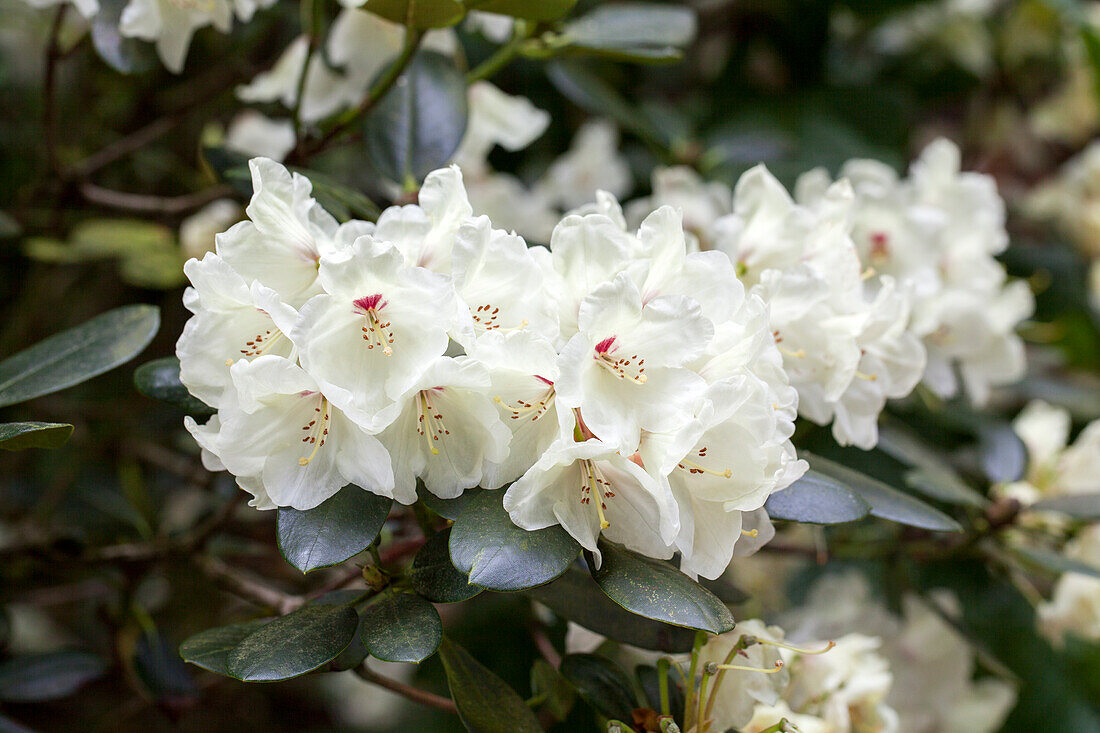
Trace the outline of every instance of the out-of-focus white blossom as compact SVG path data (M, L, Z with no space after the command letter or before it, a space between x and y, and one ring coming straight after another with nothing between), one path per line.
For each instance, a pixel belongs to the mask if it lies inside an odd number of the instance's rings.
M1067 632L1092 641L1100 641L1100 578L1072 571L1063 574L1055 585L1051 600L1043 603L1037 609L1040 627L1045 633L1058 643ZM1083 529L1065 548L1066 557L1096 568L1100 568L1100 524L1093 524Z
M995 65L993 36L987 25L989 18L1002 0L940 0L920 4L906 11L896 14L873 30L872 42L882 53L895 54L914 52L924 48L938 49L954 62L977 76L985 76L992 72Z
M281 162L295 146L295 135L292 122L288 119L273 120L254 110L245 110L234 117L226 131L225 144L227 148L251 157L265 157Z
M1039 186L1032 191L1024 202L1024 210L1035 218L1053 219L1087 257L1100 257L1100 142L1094 142L1063 165L1056 178Z
M179 238L181 249L186 258L202 258L206 252L215 251L216 235L224 231L243 217L243 211L236 201L229 199L217 199L186 218L180 223Z
M35 8L41 9L50 7L54 7L70 2L84 18L89 19L93 17L99 10L99 4L98 0L24 0L26 3Z
M634 184L627 161L618 154L619 132L613 124L602 119L585 123L577 132L568 151L554 162L535 186L535 192L551 205L567 210L577 208L591 201L598 190L606 191L619 198L629 193Z

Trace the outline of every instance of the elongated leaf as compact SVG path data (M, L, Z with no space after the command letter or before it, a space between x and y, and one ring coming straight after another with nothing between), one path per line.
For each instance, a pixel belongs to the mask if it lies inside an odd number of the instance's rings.
M369 604L363 612L360 634L363 642L370 655L385 661L417 663L432 655L439 646L442 636L442 624L438 614L431 603L417 595L390 589L384 592Z
M558 90L575 104L592 113L607 116L615 120L620 126L641 138L659 147L669 147L673 141L668 133L652 123L647 116L629 102L613 87L589 69L572 60L562 60L549 63L546 67L547 76Z
M565 720L573 706L576 696L576 692L573 686L563 677L559 671L541 659L536 659L531 668L530 681L533 695L543 698L541 706L552 714L556 720L561 721Z
M64 389L92 378L126 362L142 351L152 339L159 327L159 310L147 305L130 305L100 315L81 325L50 337L0 363L0 407L24 401Z
M581 547L558 525L531 532L515 526L502 505L503 491L475 491L466 502L451 531L449 543L450 555L455 567L468 575L470 583L493 590L504 591L517 591L547 583L560 576L579 556Z
M1053 511L1062 513L1083 521L1100 521L1100 493L1085 494L1069 495L1040 500L1024 509L1031 511Z
M933 449L925 445L913 431L899 421L885 417L881 421L877 449L914 469L906 475L906 482L913 489L931 498L948 503L978 507L989 505L989 500L969 486L944 461Z
M539 733L543 730L537 719L521 697L499 677L472 657L466 650L445 636L439 649L451 694L458 708L459 716L466 728L473 733Z
M466 6L470 9L510 16L526 20L546 22L559 19L568 14L576 4L577 0L467 0Z
M636 666L635 675L645 695L649 708L661 712L659 676L659 670L653 666ZM677 720L683 720L685 702L683 690L679 683L678 675L671 666L667 672L667 683L670 714Z
M193 671L179 656L176 649L161 632L151 629L141 634L138 638L133 650L132 667L136 677L150 696L158 702L176 704L191 704L197 701L199 691L193 675Z
M0 733L36 733L32 729L28 728L8 717L4 715L0 714Z
M391 21L419 29L446 27L456 24L464 17L465 9L459 0L367 0L363 8Z
M601 4L585 15L568 24L563 32L573 48L620 60L645 62L678 60L682 55L681 49L691 43L696 33L696 20L694 12L689 8L672 5L641 2Z
M848 486L870 505L873 516L929 530L961 532L962 528L955 520L937 509L874 478L829 460L803 452L802 456L806 458L814 469Z
M16 657L0 663L0 701L21 703L47 701L69 696L86 684L102 676L107 668L106 662L98 656L90 653L73 651L64 651Z
M287 507L280 507L277 514L277 532L279 547L285 559L303 573L341 563L366 549L377 537L393 503L392 499L379 496L354 485L348 485L314 509L302 511Z
M771 519L821 524L833 524L855 521L864 517L870 512L870 505L844 485L812 469L787 488L771 495L765 504L765 509Z
M679 626L719 634L734 629L735 622L728 608L712 593L669 564L637 555L602 539L599 544L603 563L596 570L593 556L585 554L594 579L606 595L628 611L649 618Z
M99 0L99 7L91 22L90 34L94 49L101 59L116 71L126 74L147 70L153 63L152 45L134 38L121 36L119 28L122 10L128 5L128 0Z
M310 180L314 197L322 206L327 211L343 221L353 218L375 221L381 212L377 205L361 192L341 183L330 176L313 170L291 167L290 170L300 173Z
M72 434L74 427L69 424L39 422L0 423L0 449L11 451L17 451L32 448L43 448L50 449L59 447L65 443Z
M364 123L368 153L380 172L400 184L419 184L429 172L446 164L458 148L465 133L468 113L465 80L451 59L435 51L420 51L414 58L395 85L367 116Z
M413 588L418 594L435 603L450 603L464 601L481 593L483 589L467 582L467 576L456 569L451 560L449 549L450 527L432 536L417 553L407 574Z
M690 652L695 633L685 628L664 623L633 614L612 601L603 593L587 572L575 566L552 583L529 590L525 594L551 609L555 614L611 639L645 649L674 653Z
M171 356L146 362L137 368L134 373L134 385L145 396L175 405L191 415L210 415L216 411L190 394L180 380L180 365L177 357Z
M568 654L561 660L560 673L575 686L583 699L602 715L608 718L627 720L631 719L631 712L639 706L629 679L624 671L616 664L607 658L592 654Z
M230 677L227 667L229 652L252 633L269 623L271 619L256 619L249 621L205 630L188 638L180 646L179 652L183 660L206 670Z
M226 668L230 675L243 681L278 681L302 675L320 667L336 657L350 643L357 629L359 618L350 606L313 605L304 607L268 623L245 638L228 653Z
M1028 563L1058 574L1070 572L1100 578L1100 568L1080 561L1060 553L1040 548L1022 547L1011 548L1014 553Z
M1005 483L1019 480L1025 473L1028 461L1027 450L1023 442L1008 423L988 423L982 425L978 432L980 461L987 478L993 483Z

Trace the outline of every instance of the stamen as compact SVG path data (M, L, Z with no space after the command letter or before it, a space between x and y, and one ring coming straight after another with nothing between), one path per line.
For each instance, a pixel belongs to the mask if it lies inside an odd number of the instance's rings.
M490 303L471 309L471 315L474 323L488 331L497 330L504 332L509 332L522 329L529 325L528 319L523 319L518 326L511 328L501 328L501 324L497 321L500 315L500 308Z
M759 534L759 530L755 528L751 530L747 530L741 529L740 533L751 538L756 538Z
M605 479L593 463L589 460L583 460L581 464L582 477L581 494L581 504L586 505L590 503L594 494L596 501L596 508L601 530L606 529L610 526L604 512L606 508L605 499L611 498L615 496L609 481Z
M552 382L547 382L550 386L537 401L532 402L520 399L514 404L506 402L498 395L493 398L495 402L511 412L510 419L517 420L533 412L534 414L530 419L535 422L544 415L554 401L556 393Z
M383 354L387 356L392 355L393 350L390 345L394 343L394 337L390 321L383 321L378 313L388 305L381 293L354 299L355 312L365 317L367 323L362 329L362 337L368 344L368 349L380 348Z
M621 380L630 380L637 384L645 384L647 380L644 365L644 358L640 358L636 353L628 358L614 358L613 353L619 349L615 344L617 337L611 336L599 342L594 349L595 353L593 357L599 365L605 368Z
M867 280L875 276L877 273L873 267L867 267L861 274L861 280Z
M855 377L867 381L877 381L877 374L867 374L857 371L855 373Z
M810 650L797 647L784 643L756 637L756 642L762 645L768 645L786 649L804 655L818 655L823 654L833 649L836 645L835 641L829 640L824 649L814 650Z
M429 390L420 390L415 397L418 412L417 425L417 432L424 437L431 455L439 455L440 451L434 444L442 437L450 434L449 430L444 426L442 413L437 411L432 404Z
M778 350L783 354L790 357L800 359L805 358L806 354L804 350L800 348L799 350L793 351L784 347L777 345Z
M729 468L720 471L706 468L698 463L685 457L678 462L677 467L686 470L692 474L708 474L724 478L732 478L732 472ZM696 456L701 459L706 459L708 448L706 445L695 451Z
M728 664L718 664L711 662L706 665L705 670L711 674L715 674L719 670L731 670L757 672L764 674L774 674L780 671L784 666L783 660L776 660L774 667L770 669Z
M262 355L283 337L283 333L278 328L273 328L256 335L250 340L245 343L245 348L240 350L241 354L246 357L257 357ZM232 361L227 361L227 365L231 365Z
M313 446L311 453L306 457L299 458L299 466L307 466L325 443L329 432L328 428L330 419L329 404L326 398L322 394L319 406L313 411L318 414L301 429L308 434L300 441Z

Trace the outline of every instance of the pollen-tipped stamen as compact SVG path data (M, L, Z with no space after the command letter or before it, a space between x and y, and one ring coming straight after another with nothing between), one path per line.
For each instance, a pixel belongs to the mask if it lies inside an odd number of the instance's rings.
M415 397L418 412L417 423L417 432L423 436L432 455L439 455L440 451L435 444L443 436L449 435L450 431L444 426L442 413L436 410L431 401L431 397L427 390L420 390Z
M762 645L768 645L789 650L802 655L818 655L823 654L833 649L836 645L835 641L829 640L824 648L816 650L805 649L781 642L756 637L756 642Z
M604 478L590 460L584 460L581 464L582 477L581 496L581 504L588 504L595 497L596 508L601 530L611 526L604 513L606 508L605 499L615 497L609 482ZM600 486L604 487L601 492Z
M283 337L283 333L277 328L265 330L265 331L256 335L250 340L245 343L245 347L239 351L243 356L251 358L261 356Z
M330 414L328 400L322 396L318 407L314 410L317 415L301 429L308 433L301 441L313 446L311 453L306 457L299 458L299 466L306 466L314 459L320 449L325 444L329 431Z
M645 384L647 380L644 364L645 360L634 354L627 358L617 358L613 355L618 349L616 342L618 337L612 336L599 342L594 348L594 358L600 366L606 369L621 380L628 380L638 384Z

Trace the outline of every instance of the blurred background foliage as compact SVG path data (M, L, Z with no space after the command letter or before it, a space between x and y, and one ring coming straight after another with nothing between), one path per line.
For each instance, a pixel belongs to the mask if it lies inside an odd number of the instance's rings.
M890 0L697 0L698 36L679 63L655 66L596 59L516 60L492 77L495 84L551 113L553 125L522 153L493 152L492 166L530 181L545 169L590 115L610 117L620 125L637 195L645 195L655 164L686 163L731 186L742 171L762 160L785 184L815 165L835 170L850 157L878 158L902 170L915 152L938 134L960 142L967 167L994 175L1010 205L1013 246L1004 258L1012 274L1030 279L1039 307L1025 334L1031 343L1029 379L1003 395L995 410L1010 416L1032 396L1066 406L1080 423L1100 416L1100 318L1089 294L1087 254L1056 229L1019 217L1014 206L1100 130L1100 77L1088 51L1098 48L1085 17L1097 4L1032 0L990 2L990 12L970 12L978 3ZM454 716L411 705L348 674L305 677L276 685L241 685L182 663L178 642L203 629L255 616L256 607L222 590L187 557L192 544L163 544L215 519L225 522L204 549L292 594L339 574L326 569L308 583L277 554L272 513L235 511L238 492L227 475L206 473L181 423L184 411L135 392L132 363L78 387L4 409L4 419L72 422L74 435L61 449L0 454L0 646L5 659L66 650L63 676L40 670L58 689L21 694L13 685L34 683L35 668L0 667L1 730L35 730L462 731ZM299 4L283 1L227 34L198 31L182 76L163 70L147 44L119 38L109 25L64 25L57 45L54 165L43 95L52 14L13 0L0 2L0 357L125 303L149 303L161 309L161 328L142 359L169 356L184 321L179 223L215 193L227 196L203 150L242 108L232 90L272 64L299 30ZM1056 652L1036 634L1032 608L1008 580L1009 570L978 563L940 565L900 551L873 558L846 557L840 549L824 564L785 553L779 540L763 560L796 567L781 587L770 588L748 561L734 579L758 592L734 610L737 618L773 614L799 601L810 577L854 566L864 571L896 605L905 588L952 587L961 600L970 634L1024 683L1007 730L1097 730L1100 650L1085 643ZM441 609L448 633L525 697L531 696L530 668L539 655L527 626L545 624L521 596L487 593ZM975 476L997 441L959 417L954 428L915 399L894 409ZM308 165L385 206L391 193L357 140L314 157ZM823 429L807 428L798 443L901 484L905 465L883 452L838 451ZM893 538L896 527L861 523L822 530L816 540L839 549ZM447 695L442 666L437 655L410 672L416 686ZM162 197L166 205L151 211L115 205L97 189ZM459 28L467 68L475 68L494 48L484 37ZM591 711L580 701L554 731L594 730ZM561 649L565 626L551 619L547 637ZM383 535L401 532L398 514ZM575 15L599 4L580 0Z

